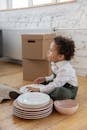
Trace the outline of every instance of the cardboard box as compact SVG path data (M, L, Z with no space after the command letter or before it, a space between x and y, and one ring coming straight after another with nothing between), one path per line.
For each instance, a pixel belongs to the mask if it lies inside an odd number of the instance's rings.
M30 80L31 81L37 78L37 77L46 76L50 74L51 72L50 67L50 63L48 61L42 60L31 60L23 59L23 79L26 80Z
M43 60L47 59L47 53L51 42L55 36L55 34L34 34L30 35L22 35L22 54L23 58L28 59L34 59Z

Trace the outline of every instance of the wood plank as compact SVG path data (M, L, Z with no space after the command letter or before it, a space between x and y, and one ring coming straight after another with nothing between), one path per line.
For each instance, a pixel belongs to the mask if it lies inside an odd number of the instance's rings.
M58 113L55 111L49 116L45 118L36 120L26 120L18 118L14 116L13 115L12 108L13 110L12 103L14 102L10 101L9 101L5 103L0 104L0 130L59 130L79 130L87 130L87 95L87 77L78 77L79 83L79 89L77 97L77 100L80 104L80 106L77 112L71 116L62 115ZM24 81L23 79L22 66L20 65L13 64L6 62L0 62L0 83L4 83L16 88L18 88L24 85L33 82L28 81Z

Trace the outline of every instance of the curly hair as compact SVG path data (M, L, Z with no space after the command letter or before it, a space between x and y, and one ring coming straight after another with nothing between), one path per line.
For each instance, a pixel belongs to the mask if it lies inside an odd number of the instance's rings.
M66 61L67 60L71 60L71 59L74 55L75 49L75 45L73 40L62 36L58 36L54 38L54 41L58 47L58 52L59 54L63 54Z

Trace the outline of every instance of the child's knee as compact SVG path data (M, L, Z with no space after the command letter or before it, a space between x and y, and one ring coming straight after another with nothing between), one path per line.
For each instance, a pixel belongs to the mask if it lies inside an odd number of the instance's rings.
M56 88L54 92L50 94L50 96L53 100L57 100L70 99L72 98L72 95L70 91L65 88L61 87L62 88Z
M66 89L61 87L58 94L59 99L63 100L64 99L70 99L71 97L71 92L66 90Z

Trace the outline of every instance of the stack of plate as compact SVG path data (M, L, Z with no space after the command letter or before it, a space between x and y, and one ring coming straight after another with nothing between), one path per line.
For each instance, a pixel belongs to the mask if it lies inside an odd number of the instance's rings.
M51 114L53 109L53 103L52 99L50 99L49 95L43 93L37 92L26 92L28 93L21 94L13 103L13 114L18 117L26 119L36 119L43 118Z

